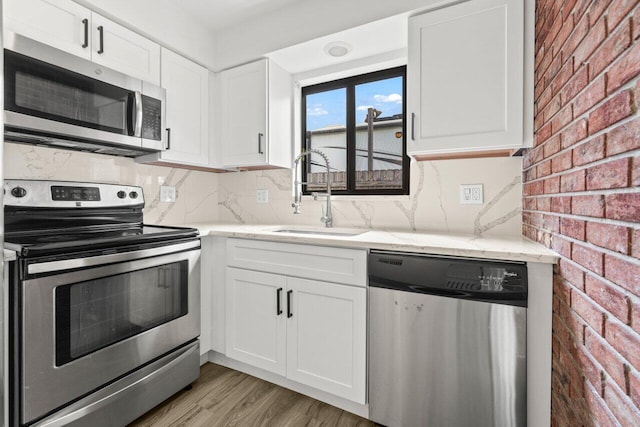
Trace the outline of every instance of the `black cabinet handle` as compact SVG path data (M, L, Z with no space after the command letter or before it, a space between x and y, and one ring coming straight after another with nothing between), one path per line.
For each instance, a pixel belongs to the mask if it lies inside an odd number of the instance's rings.
M84 18L82 21L84 28L84 43L82 44L82 48L86 48L88 47L89 31L89 26L88 19Z
M99 50L96 52L99 54L103 54L104 52L104 31L103 26L98 26L97 29L99 33Z
M264 135L265 134L259 133L258 134L258 153L260 154L264 154L262 147L262 139Z
M170 128L166 128L167 134L167 141L166 150L168 150L170 149L171 135L171 130Z
M414 140L415 140L415 113L411 113L411 139Z
M287 293L287 318L291 318L293 315L293 314L291 310L291 296L293 291L292 290L288 290Z
M277 315L281 315L283 312L281 308L281 293L283 290L283 288L278 288L277 291L276 299L277 307L276 313Z

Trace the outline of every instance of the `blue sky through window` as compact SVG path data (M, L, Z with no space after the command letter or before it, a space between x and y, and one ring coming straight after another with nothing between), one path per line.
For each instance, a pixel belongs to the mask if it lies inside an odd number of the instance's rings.
M307 130L310 131L331 126L346 126L346 89L342 88L329 91L312 94L307 95L306 99L307 115Z
M364 122L369 107L373 107L383 112L379 117L388 117L402 113L402 77L397 77L356 85L356 123ZM307 130L310 131L331 126L346 126L346 89L343 88L314 94L310 94L306 96L307 108Z

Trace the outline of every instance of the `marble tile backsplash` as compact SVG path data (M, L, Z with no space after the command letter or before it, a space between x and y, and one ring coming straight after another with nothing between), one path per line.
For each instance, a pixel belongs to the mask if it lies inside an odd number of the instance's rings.
M411 196L359 196L334 196L333 203L334 227L351 227L411 231L429 231L472 234L521 236L522 189L521 182L521 158L489 158L482 159L449 160L411 163L410 190ZM314 201L311 197L303 197L300 215L294 215L292 207L292 170L268 170L223 174L218 177L218 203L220 207L218 217L221 222L251 224L288 224L322 226L321 221L323 200ZM484 205L460 205L459 200L459 184L483 184ZM266 189L269 193L269 204L256 204L256 189Z
M26 145L4 143L4 179L44 179L68 181L78 181L116 183L141 186L144 192L146 204L144 211L145 222L151 224L177 225L201 222L214 222L218 220L217 174L183 169L137 164L133 159ZM159 197L160 185L176 186L176 203L160 202Z
M292 207L292 171L287 169L237 172L219 174L158 166L136 164L132 159L15 144L5 143L5 178L53 179L119 183L143 186L146 198L145 219L147 223L180 225L192 223L213 222L248 224L283 224L321 226L323 200L314 201L311 197L303 197L301 215L294 215ZM333 201L334 226L413 231L424 231L492 235L521 236L522 191L520 158L488 158L421 162L411 162L411 196L364 197L336 196ZM459 200L459 184L483 184L484 205L460 205ZM159 202L159 185L176 186L177 198L175 203ZM269 193L269 203L260 205L256 201L257 189L266 189Z

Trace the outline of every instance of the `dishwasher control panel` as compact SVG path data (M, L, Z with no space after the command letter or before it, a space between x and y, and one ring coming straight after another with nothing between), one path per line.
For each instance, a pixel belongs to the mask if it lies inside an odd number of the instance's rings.
M437 294L443 296L512 305L527 306L527 268L525 263L480 259L428 255L386 251L371 251L369 258L369 274L370 286L401 290L409 292Z

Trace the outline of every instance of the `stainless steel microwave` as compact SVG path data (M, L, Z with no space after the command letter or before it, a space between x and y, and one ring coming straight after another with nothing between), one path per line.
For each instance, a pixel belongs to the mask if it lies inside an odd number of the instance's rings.
M4 79L5 141L53 146L62 148L133 157L163 150L165 146L165 90L157 86L107 68L14 33L5 32L4 48Z

